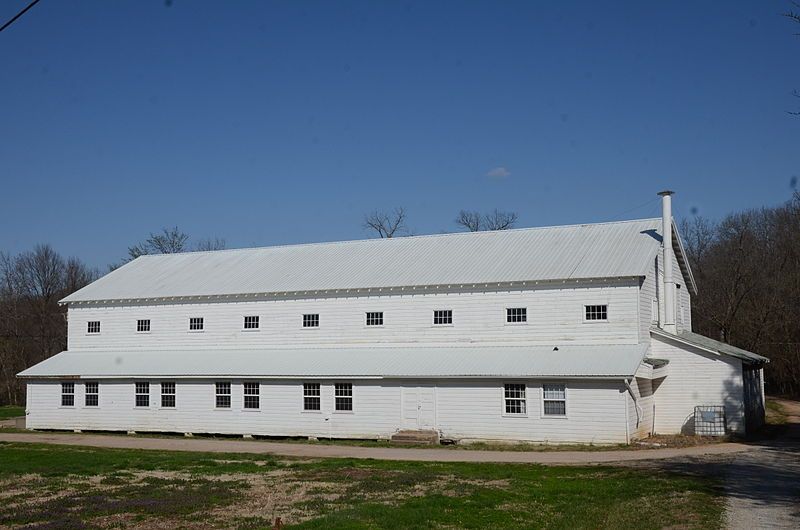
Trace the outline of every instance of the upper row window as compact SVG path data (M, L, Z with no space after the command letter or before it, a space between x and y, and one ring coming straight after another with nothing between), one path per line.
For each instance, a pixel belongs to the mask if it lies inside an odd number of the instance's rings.
M585 305L585 321L608 321L608 307L605 303L601 305ZM527 308L523 307L506 308L506 323L527 323ZM433 325L453 325L453 310L433 310ZM366 312L366 326L384 326L384 312ZM302 314L302 327L307 328L316 328L320 326L320 314ZM244 316L244 329L260 329L260 316ZM204 329L204 317L191 317L189 321L189 331L200 331ZM137 332L150 332L151 326L149 319L139 319L137 323ZM94 334L100 334L100 321L87 321L87 333Z
M585 305L585 321L603 321L608 319L608 306L604 304L605 305Z
M453 310L434 310L433 323L435 325L449 325L453 324Z

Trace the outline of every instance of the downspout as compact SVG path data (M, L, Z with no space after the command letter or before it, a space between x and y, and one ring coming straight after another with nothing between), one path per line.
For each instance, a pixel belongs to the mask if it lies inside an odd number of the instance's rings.
M641 419L643 415L643 410L638 403L637 399L630 384L630 379L624 379L624 383L627 389L630 394L635 406L637 414L637 418L636 425L638 429ZM627 407L626 410L627 413Z
M630 444L629 421L629 415L628 410L627 399L624 394L622 395L626 398L623 401L624 406L625 418L625 427L626 441L626 445Z

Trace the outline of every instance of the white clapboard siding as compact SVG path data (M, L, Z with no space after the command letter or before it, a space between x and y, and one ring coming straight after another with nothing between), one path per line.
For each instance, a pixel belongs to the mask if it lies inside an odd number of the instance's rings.
M250 348L276 345L429 342L525 342L531 344L554 344L565 342L584 344L634 344L639 342L638 314L639 298L638 280L630 279L611 282L555 284L514 291L462 292L256 301L177 303L149 305L69 306L68 350L190 349L195 348ZM584 322L584 304L608 304L609 322ZM515 325L506 323L506 309L510 307L527 307L527 324ZM433 326L433 312L437 309L453 309L453 326ZM384 311L384 326L365 326L365 314L369 311ZM302 328L303 313L319 313L320 328ZM243 330L244 316L260 316L260 330ZM188 325L190 317L204 317L204 332L189 332ZM137 319L150 319L150 333L136 333ZM87 321L101 321L101 333L87 334Z
M653 261L651 268L650 273L641 280L639 296L639 325L640 341L643 342L649 341L649 328L658 324L659 313L659 297L660 285L658 282L658 256Z
M503 414L503 380L429 382L353 381L353 413L334 412L333 382L322 382L322 409L319 413L302 411L302 381L261 381L261 408L257 411L243 409L242 382L232 381L232 405L230 409L216 409L213 381L177 381L176 386L176 407L168 410L160 407L160 384L150 381L151 406L147 408L134 407L134 381L100 381L99 407L84 407L84 381L75 381L75 407L60 407L61 389L59 381L36 381L28 384L27 427L34 429L129 430L148 432L178 432L357 438L374 438L387 437L409 424L402 419L403 403L402 388L418 384L431 386L434 397L433 425L444 437L466 440L521 440L537 442L625 443L625 401L621 382L583 381L567 381L567 417L550 418L542 416L541 381L527 381L527 414L523 416L507 416Z
M675 316L676 326L678 331L691 331L691 286L687 283L687 279L683 274L674 253L673 254L673 278L675 282L680 287L676 289L675 303L676 307L675 312ZM664 299L660 292L663 280L663 257L660 253L657 259L658 273L656 289L658 293L657 297L659 301L659 308L662 316L664 313Z
M737 358L709 353L689 345L679 345L667 339L653 334L650 357L669 360L668 377L654 381L655 402L656 432L662 434L693 433L694 423L694 407L700 405L721 405L725 407L728 429L733 432L744 433L744 423L742 362Z

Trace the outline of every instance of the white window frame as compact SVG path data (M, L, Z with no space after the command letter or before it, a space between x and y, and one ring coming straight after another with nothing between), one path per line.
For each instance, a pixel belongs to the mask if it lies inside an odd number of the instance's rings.
M568 387L566 382L550 381L546 381L541 383L541 402L540 417L543 419L567 419L569 411L568 408ZM564 399L546 399L545 387L549 385L554 385L563 386ZM545 414L545 401L551 401L558 402L563 401L564 405L564 414Z
M384 326L384 311L366 311L365 314L365 327L372 328L379 328ZM370 323L378 320L379 319L381 323Z
M189 317L189 321L188 330L190 332L197 333L205 331L204 321L204 317ZM198 326L200 327L195 327Z
M334 382L334 412L338 414L354 414L354 387L352 383L346 382ZM349 398L350 409L339 409L339 399L348 400Z
M247 315L243 317L243 331L253 332L260 330L260 315Z
M512 326L527 325L528 322L527 317L527 307L506 307L505 312L505 324ZM509 319L511 316L511 311L522 311L521 315L524 315L524 320L520 321L510 321Z
M225 411L232 410L232 384L228 381L214 381L214 409ZM224 402L224 398L227 398L227 405L220 405L220 398L223 398L223 404ZM224 391L227 387L227 392Z
M136 332L140 334L146 334L151 332L151 319L137 319L136 328ZM141 329L146 328L147 329Z
M260 402L261 404L260 386L261 386L259 381L246 381L242 383L242 392L243 396L242 407L243 411L261 411ZM248 398L255 398L256 406L254 407L248 407ZM248 394L248 386L250 391ZM254 387L255 392L252 391Z
M451 309L443 308L441 309L434 309L432 316L432 327L449 327L454 325L454 311ZM437 317L437 313L443 313L449 313L449 322L443 323L436 323Z
M87 321L87 325L86 334L89 335L99 335L101 332L101 321L97 320L93 321Z
M93 409L99 407L99 382L91 381L84 383L84 407ZM96 399L95 403L90 405L88 402L91 395ZM90 392L90 388L94 390L93 392Z
M657 298L653 298L651 304L651 322L655 323L659 322L660 317L659 312L660 314L660 307L659 302Z
M75 382L61 382L60 407L65 408L75 408ZM71 404L64 404L65 397L70 397L72 402Z
M172 381L164 381L160 383L160 408L165 409L172 410L177 408L177 386L176 382ZM172 405L164 405L164 397L172 397ZM172 392L167 392L165 385L170 385Z
M528 386L525 382L515 381L504 381L500 389L501 393L501 406L502 416L509 417L527 417L529 410L529 390ZM515 397L510 398L506 396L506 387L510 385L521 386L523 393L523 398ZM507 400L519 401L523 402L524 412L507 412Z
M145 409L151 407L150 392L150 382L145 382L139 381L134 383L135 390L134 397L134 407L140 409ZM146 396L147 400L147 405L139 405L139 396ZM147 391L142 391L143 388Z
M322 413L322 385L318 382L304 382L302 385L302 395L301 410L305 413ZM306 408L306 399L316 399L319 405L318 408ZM307 386L316 386L316 394L307 392Z
M582 315L584 323L606 323L610 321L610 304L606 303L586 303L582 305ZM600 307L605 306L606 319L587 319L587 311L589 307Z

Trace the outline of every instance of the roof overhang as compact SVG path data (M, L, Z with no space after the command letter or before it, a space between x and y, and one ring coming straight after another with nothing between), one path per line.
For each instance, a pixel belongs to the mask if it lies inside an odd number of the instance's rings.
M715 355L724 355L740 359L747 364L765 364L770 362L769 358L748 351L701 335L690 332L682 332L676 335L655 327L650 330L652 334L681 344L690 346Z

